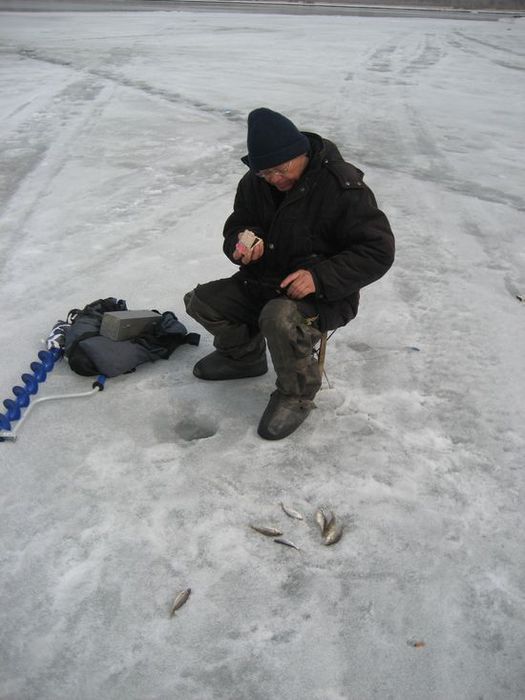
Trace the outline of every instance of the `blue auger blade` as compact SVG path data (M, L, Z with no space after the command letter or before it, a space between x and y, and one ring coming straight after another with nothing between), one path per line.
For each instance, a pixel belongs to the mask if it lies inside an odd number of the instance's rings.
M31 371L32 369L34 375L39 383L45 381L47 376L47 372L42 364L38 362L32 362L30 365Z
M6 431L10 431L11 429L11 424L7 417L3 414L0 414L0 429Z
M55 364L55 360L53 356L50 352L44 350L38 351L38 357L47 373L50 372L53 368Z
M20 408L14 400L7 399L2 402L4 406L7 410L6 416L9 421L19 420L21 413Z
M27 407L30 402L30 395L27 389L19 386L14 386L12 389L13 393L15 396L17 405L21 408Z
M39 384L35 376L28 373L24 373L21 377L29 394L33 395L37 393Z

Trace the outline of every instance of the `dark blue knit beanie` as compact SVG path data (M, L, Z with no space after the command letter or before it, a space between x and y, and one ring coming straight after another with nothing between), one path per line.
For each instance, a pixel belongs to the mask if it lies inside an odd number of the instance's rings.
M259 108L252 111L248 117L248 133L247 137L248 155L242 159L252 170L259 171L277 166L309 151L309 140L288 118L281 114L266 108Z

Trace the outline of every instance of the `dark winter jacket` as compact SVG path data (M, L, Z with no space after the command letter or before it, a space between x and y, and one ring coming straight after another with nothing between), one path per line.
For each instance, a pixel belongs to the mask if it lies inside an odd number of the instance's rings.
M315 134L306 133L311 145L310 162L302 177L292 190L288 192L280 204L276 204L270 184L250 171L240 180L235 198L234 210L224 225L224 252L234 263L233 256L239 232L249 228L264 240L264 254L257 262L242 266L236 277L247 281L250 289L269 298L279 294L279 283L289 274L299 269L310 269L317 291L305 299L314 302L320 317L321 330L333 329L345 324L356 315L359 302L359 290L384 275L394 261L394 239L387 217L378 208L372 191L363 183L363 172L344 160L335 144Z

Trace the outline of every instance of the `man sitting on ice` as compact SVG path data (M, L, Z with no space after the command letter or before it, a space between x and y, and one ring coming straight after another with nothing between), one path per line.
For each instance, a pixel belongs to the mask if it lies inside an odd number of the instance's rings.
M266 343L277 375L276 387L259 423L258 432L261 437L272 440L284 438L297 429L313 408L313 400L321 385L321 373L313 351L323 332L347 324L357 314L360 289L380 278L392 265L394 257L394 239L387 217L378 208L373 194L363 181L363 172L344 160L335 145L317 134L299 131L286 116L266 108L258 108L248 115L247 155L242 160L250 169L239 182L232 213L224 225L224 253L241 268L231 277L199 285L185 296L187 312L214 336L215 351L196 363L193 373L203 380L224 380L258 376L267 372Z

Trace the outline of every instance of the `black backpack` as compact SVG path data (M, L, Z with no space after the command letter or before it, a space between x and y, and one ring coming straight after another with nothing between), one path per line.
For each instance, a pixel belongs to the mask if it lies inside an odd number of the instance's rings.
M64 324L63 331L65 336L64 353L72 370L83 376L92 376L101 374L107 377L112 377L133 371L141 364L169 358L173 351L182 344L199 345L200 335L196 333L188 333L186 328L171 311L162 313L155 311L159 316L159 322L152 331L127 340L112 340L99 334L104 312L127 311L126 301L111 297L97 300L85 306L82 310L74 309L68 314L68 324Z

